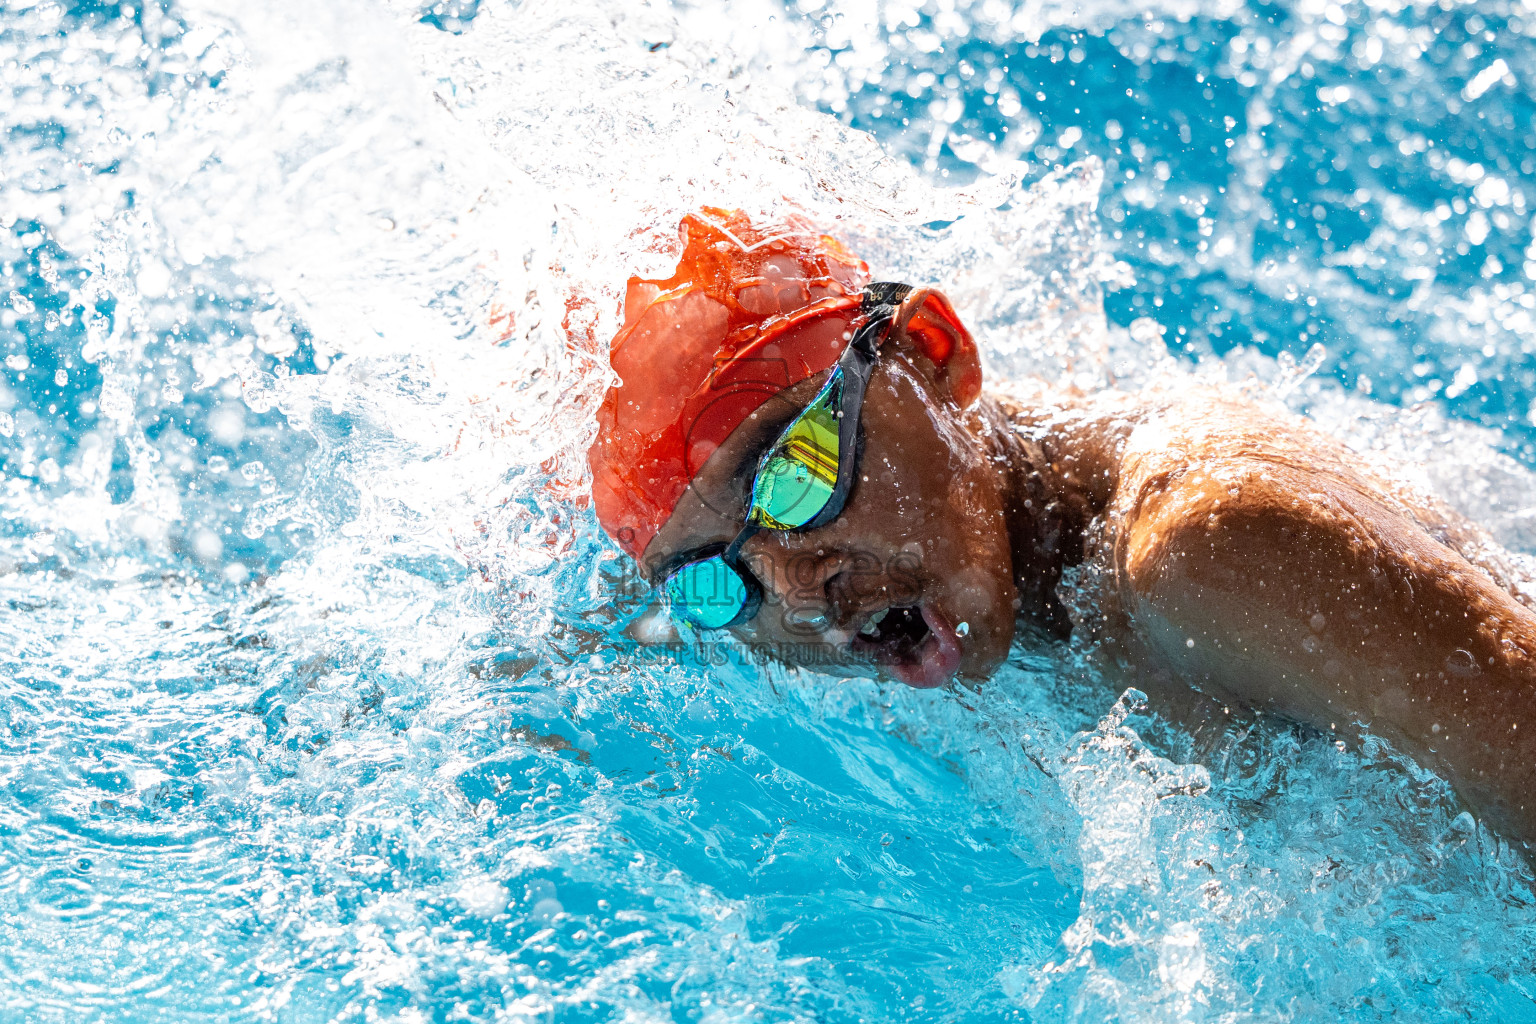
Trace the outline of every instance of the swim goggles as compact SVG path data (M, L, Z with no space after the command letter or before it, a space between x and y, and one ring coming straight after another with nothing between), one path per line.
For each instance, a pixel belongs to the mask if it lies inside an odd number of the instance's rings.
M833 521L842 510L855 479L861 411L869 379L898 307L912 290L910 285L879 281L864 287L859 310L864 318L818 394L779 434L760 457L752 484L746 522L734 539L715 553L684 562L664 575L662 591L671 618L703 630L725 629L750 620L762 604L763 587L739 557L743 544L761 530L790 531L813 529Z

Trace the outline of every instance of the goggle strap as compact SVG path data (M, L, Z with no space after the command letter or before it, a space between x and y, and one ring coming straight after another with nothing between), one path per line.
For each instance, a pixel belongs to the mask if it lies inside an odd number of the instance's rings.
M872 361L877 355L880 344L884 339L884 333L891 321L890 315L884 316L870 316L856 331L839 365L845 365L851 361L850 356L861 356Z
M873 282L865 287L862 292L861 310L868 316L875 317L880 315L883 307L889 307L890 312L884 315L892 315L899 306L914 289L912 285L896 282Z

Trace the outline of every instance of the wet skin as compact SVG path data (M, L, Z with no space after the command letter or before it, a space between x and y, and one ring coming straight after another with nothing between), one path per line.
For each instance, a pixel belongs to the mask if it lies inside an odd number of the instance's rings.
M1500 550L1474 525L1365 471L1347 448L1291 415L1208 390L1167 397L1107 392L1085 396L1045 388L1007 398L987 394L963 409L946 387L954 368L935 367L898 331L886 344L865 400L861 475L835 522L805 533L759 533L743 549L768 598L756 618L736 632L793 660L849 675L881 675L922 687L983 678L1005 658L1019 622L1062 637L1073 628L1055 590L1063 569L1087 560L1102 570L1096 621L1085 625L1130 679L1171 697L1182 690L1277 713L1349 737L1363 729L1384 737L1448 778L1471 808L1508 837L1536 840L1536 615L1514 595ZM643 558L642 570L653 579L679 556L736 536L758 453L820 387L815 377L768 403L713 455Z

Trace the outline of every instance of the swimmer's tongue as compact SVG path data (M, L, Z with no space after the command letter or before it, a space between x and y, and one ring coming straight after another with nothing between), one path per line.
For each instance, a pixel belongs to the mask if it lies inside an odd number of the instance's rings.
M961 655L958 636L948 618L934 606L925 603L920 610L923 621L930 633L909 652L903 651L888 667L897 680L916 688L935 688L948 684L959 668Z

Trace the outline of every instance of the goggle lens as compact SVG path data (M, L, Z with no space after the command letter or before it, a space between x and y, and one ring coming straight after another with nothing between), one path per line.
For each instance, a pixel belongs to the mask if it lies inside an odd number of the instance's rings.
M664 585L669 614L700 629L719 629L730 625L747 606L750 596L746 585L739 575L719 554L706 559L686 564L670 575Z
M814 400L780 433L776 442L760 462L754 482L748 522L773 530L795 530L810 522L825 509L837 485L840 454L840 414L844 381L842 367L836 367Z

